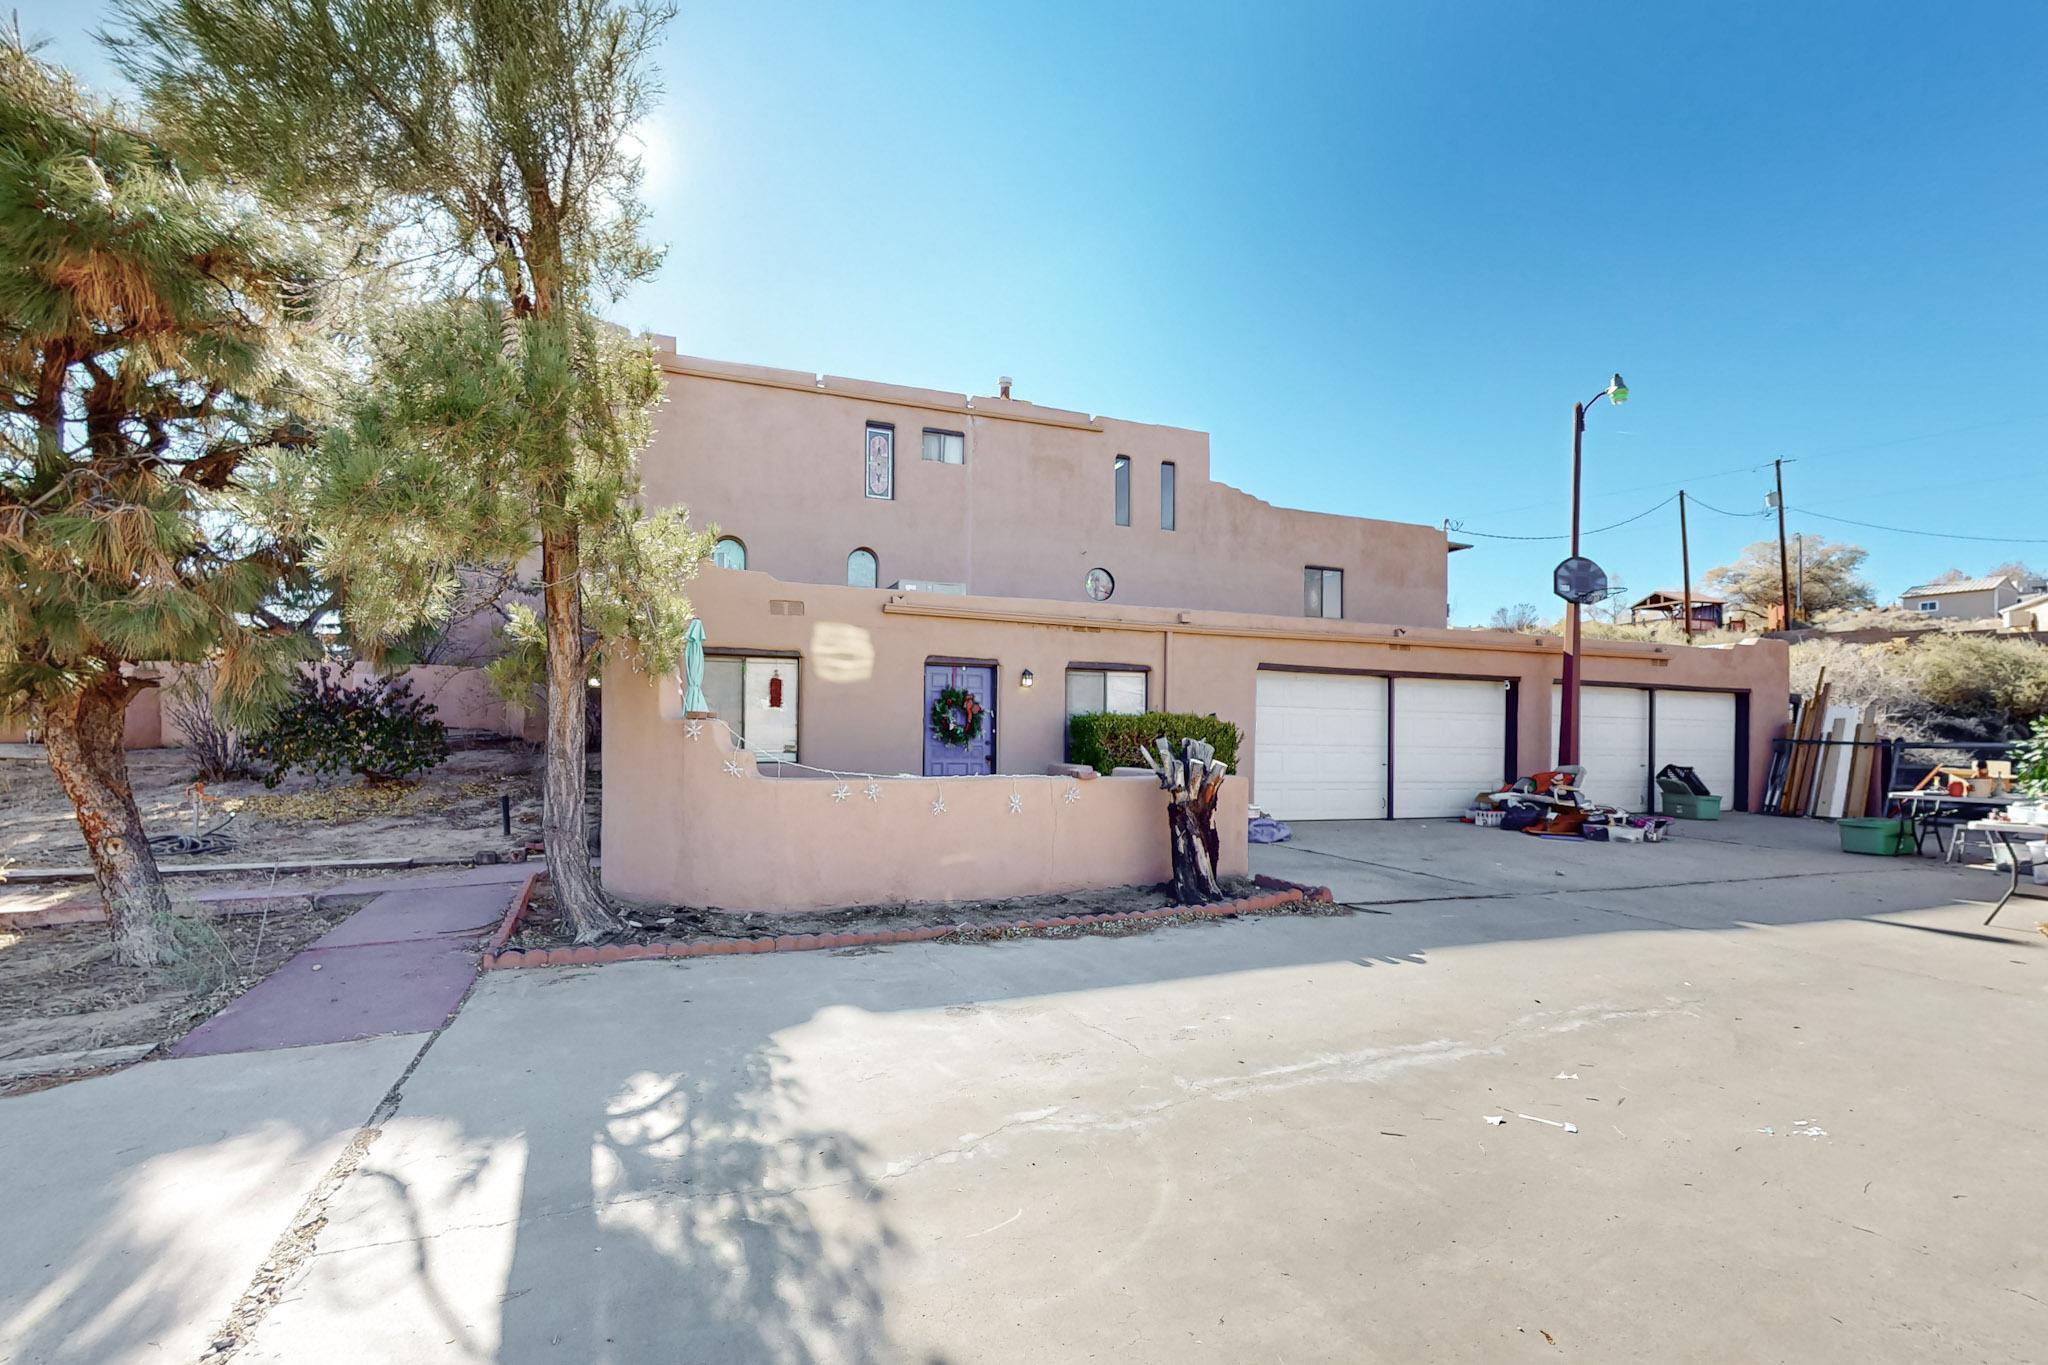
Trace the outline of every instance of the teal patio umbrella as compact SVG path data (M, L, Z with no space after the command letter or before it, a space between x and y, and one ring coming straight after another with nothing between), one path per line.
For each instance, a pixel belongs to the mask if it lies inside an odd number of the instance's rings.
M686 713L708 713L710 709L702 690L705 660L704 649L705 630L701 618L693 618L687 626L685 652L685 687L684 708Z

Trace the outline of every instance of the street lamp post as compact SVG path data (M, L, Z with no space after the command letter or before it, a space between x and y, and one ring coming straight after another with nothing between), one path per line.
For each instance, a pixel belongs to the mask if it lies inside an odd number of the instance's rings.
M1569 600L1566 625L1558 733L1558 762L1561 767L1578 766L1580 751L1580 693L1579 660L1581 645L1581 603ZM1615 374L1607 388L1587 401L1575 404L1573 418L1572 471L1571 558L1576 561L1580 556L1582 461L1582 442L1587 407L1603 396L1616 405L1627 400L1628 390L1619 374Z

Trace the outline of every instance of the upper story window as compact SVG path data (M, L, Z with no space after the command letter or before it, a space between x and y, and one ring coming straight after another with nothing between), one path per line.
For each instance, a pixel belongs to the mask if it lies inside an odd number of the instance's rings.
M1343 602L1343 572L1339 569L1308 566L1305 570L1305 615L1314 618L1340 619L1344 617Z
M882 500L893 500L893 455L894 427L887 424L870 422L866 427L864 465L864 490L866 498Z
M747 556L745 545L739 540L732 537L722 537L715 542L711 555L712 560L718 567L735 570L745 570Z
M1127 527L1131 525L1130 493L1131 462L1129 456L1117 455L1114 465L1114 508L1116 525Z
M957 465L964 464L964 435L960 433L925 429L922 438L922 460Z
M1160 526L1162 530L1173 531L1176 527L1175 493L1176 489L1176 465L1172 462L1163 462L1160 467Z
M857 548L848 555L846 580L848 586L860 588L873 588L878 586L878 563L876 555L866 548Z

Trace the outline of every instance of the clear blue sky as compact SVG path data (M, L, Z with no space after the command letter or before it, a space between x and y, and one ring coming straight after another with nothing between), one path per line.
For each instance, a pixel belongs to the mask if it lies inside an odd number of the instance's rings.
M1226 5L686 5L667 46L665 114L653 136L653 231L672 246L663 274L620 306L618 320L678 335L686 352L978 393L1009 373L1030 400L1211 431L1215 475L1280 504L1530 536L1567 529L1570 404L1621 370L1635 394L1589 421L1586 525L1599 526L1645 509L1681 486L1729 512L1760 509L1771 457L1787 456L1788 503L1865 522L2048 541L2048 174L2047 8L2036 4L1547 4L1502 2L1288 7ZM2048 568L2048 544L1959 542L1859 529L1795 513L1792 528L1863 543L1881 596L1939 573L2018 557ZM1469 624L1518 599L1554 609L1547 578L1562 544L1467 537L1479 546L1452 559L1453 621ZM1675 507L1586 542L1612 575L1642 589L1678 581ZM91 80L110 75L86 31L106 18L103 4L28 0L22 25ZM1692 521L1696 578L1771 528L1700 509Z

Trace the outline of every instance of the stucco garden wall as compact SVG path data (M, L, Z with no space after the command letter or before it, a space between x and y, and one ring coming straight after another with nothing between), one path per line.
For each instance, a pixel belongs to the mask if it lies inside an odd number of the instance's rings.
M1263 667L1492 678L1515 682L1517 770L1537 771L1550 764L1550 692L1562 666L1559 637L1073 603L918 594L781 582L765 574L707 568L689 588L712 647L800 655L799 743L805 763L865 771L920 772L924 731L923 670L927 658L987 660L996 664L996 767L1034 773L1064 757L1064 676L1067 668L1107 663L1145 668L1152 708L1218 715L1246 730L1238 775L1253 776L1257 677ZM1760 799L1773 737L1781 732L1787 711L1789 654L1783 642L1761 639L1713 648L1587 640L1583 673L1587 682L1731 690L1750 697L1749 762L1750 806ZM1035 676L1032 688L1020 685L1026 668Z
M1038 775L961 778L764 776L721 723L685 719L675 679L651 679L616 661L605 670L603 879L615 893L656 902L747 910L800 910L920 900L957 901L1164 882L1172 873L1164 794L1151 777L1079 779ZM1223 873L1247 873L1245 782L1226 780L1217 812Z
M436 706L438 718L451 729L478 730L536 742L541 738L544 719L538 712L504 702L495 692L482 669L444 665L416 665L401 674L412 683L415 693ZM170 684L183 665L165 664L156 666L164 685L145 689L132 700L124 719L124 748L180 747L187 741L170 708L163 704L164 687ZM27 740L27 725L19 720L0 724L0 743L18 743ZM358 663L348 669L347 676L357 679L374 675L369 665Z

